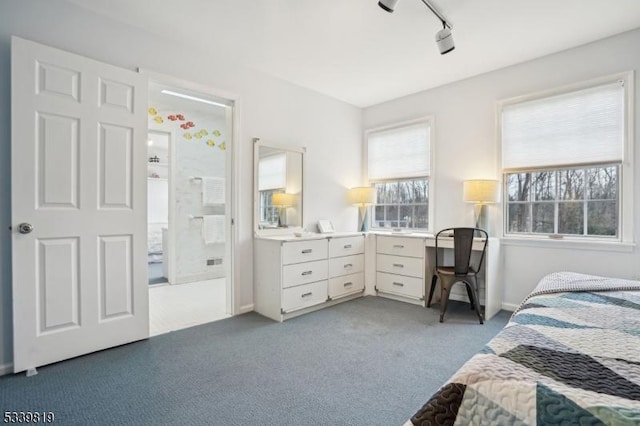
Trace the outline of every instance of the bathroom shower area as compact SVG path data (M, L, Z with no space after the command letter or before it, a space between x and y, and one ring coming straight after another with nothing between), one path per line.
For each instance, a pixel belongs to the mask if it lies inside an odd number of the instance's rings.
M230 254L230 193L233 104L229 101L202 93L152 82L149 86L147 158L148 264L149 287L150 335L155 335L228 317L231 309Z

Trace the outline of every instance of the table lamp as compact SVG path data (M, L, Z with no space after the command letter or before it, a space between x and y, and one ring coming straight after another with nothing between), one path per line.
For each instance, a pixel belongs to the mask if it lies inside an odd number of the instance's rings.
M286 208L291 207L295 205L295 195L286 193L273 193L272 196L272 206L279 208L278 221L278 227L287 227L286 222Z
M367 222L366 218L367 212L367 206L374 204L375 200L375 193L373 187L355 187L348 190L348 199L350 204L357 205L359 208L359 215L358 219L359 223L358 231L365 232L367 229Z
M496 180L486 180L475 179L463 181L463 201L475 204L474 208L475 222L475 227L483 229L486 231L488 224L483 209L484 205L487 204L497 203L499 200L499 182Z

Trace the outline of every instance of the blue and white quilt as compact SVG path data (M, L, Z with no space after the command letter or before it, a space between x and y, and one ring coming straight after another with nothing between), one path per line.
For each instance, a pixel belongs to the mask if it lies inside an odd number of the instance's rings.
M407 425L596 425L640 425L640 281L631 281L564 272L551 274L543 278L532 294L523 302L504 329L477 354L460 368L454 375L410 420Z

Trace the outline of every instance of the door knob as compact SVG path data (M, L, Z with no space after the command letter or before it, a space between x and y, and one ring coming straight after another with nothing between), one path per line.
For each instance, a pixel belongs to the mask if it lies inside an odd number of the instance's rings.
M31 224L27 223L22 223L18 225L18 231L22 234L27 234L33 231L33 227Z

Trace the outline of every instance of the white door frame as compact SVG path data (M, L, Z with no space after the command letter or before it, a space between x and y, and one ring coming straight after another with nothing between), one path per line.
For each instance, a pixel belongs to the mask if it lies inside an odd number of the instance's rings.
M238 256L238 248L236 243L239 239L236 213L239 209L239 198L236 194L235 189L239 180L239 172L240 168L239 159L240 124L240 96L225 90L187 80L177 77L143 69L138 69L138 72L145 76L149 82L154 82L169 86L190 90L228 100L233 102L232 113L232 134L230 151L230 171L226 173L230 179L226 189L231 199L229 213L231 219L229 249L230 254L228 271L230 276L226 286L226 311L231 315L241 314L239 284L237 279L239 275L238 264L235 260ZM175 156L172 150L171 167L174 166ZM174 207L170 205L170 215Z

